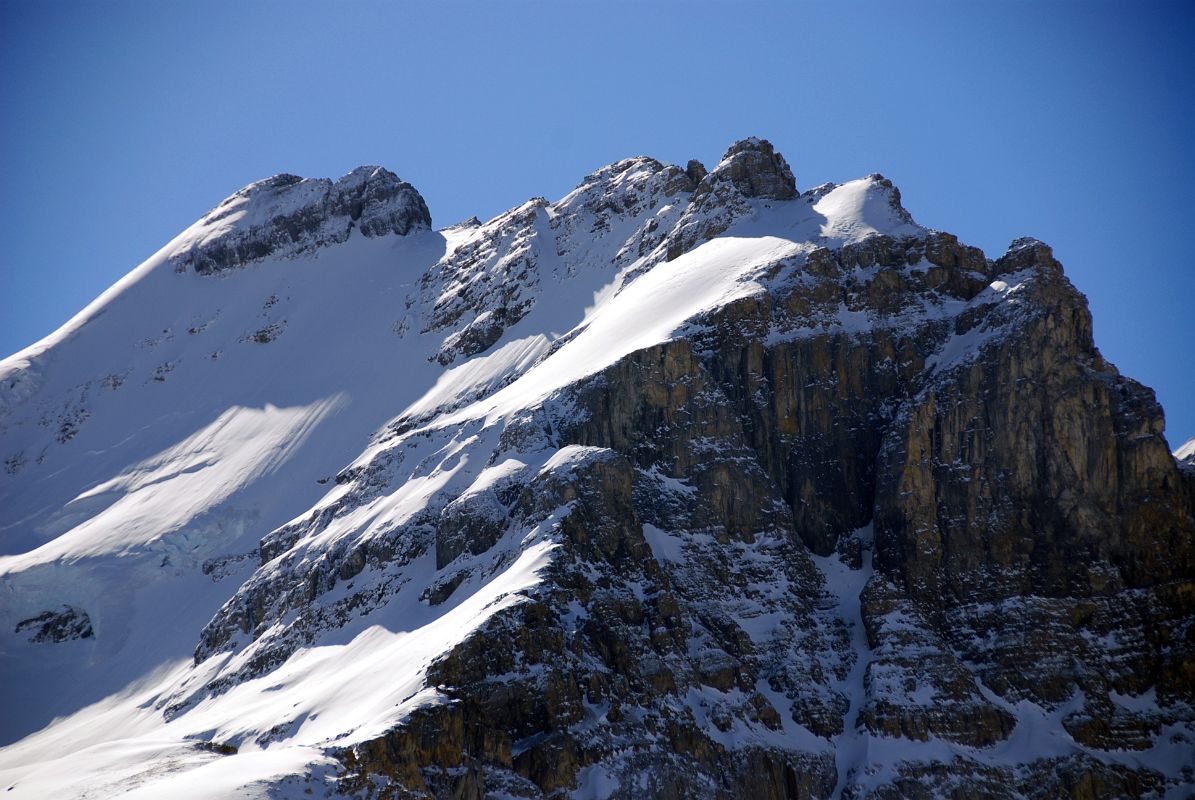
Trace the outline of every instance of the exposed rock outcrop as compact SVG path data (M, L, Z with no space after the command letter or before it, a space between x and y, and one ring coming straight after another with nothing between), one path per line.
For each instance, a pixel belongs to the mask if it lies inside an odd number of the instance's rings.
M251 184L223 201L184 234L171 258L176 270L211 274L246 265L273 255L294 256L345 241L355 228L368 238L390 234L405 235L415 230L431 229L431 218L425 202L415 188L384 168L364 165L334 182L327 179L307 179L285 173Z
M779 200L789 200L798 196L794 176L783 156L776 152L770 142L755 138L750 138L734 143L713 171L702 177L696 191L699 198L708 192L715 192L719 183L728 182L743 196Z
M28 635L28 641L36 643L57 642L93 638L94 632L90 618L84 610L73 606L64 606L59 610L49 610L30 618L18 622L15 628L15 633Z
M685 174L696 183L691 200L679 222L666 239L665 257L670 260L723 232L737 220L752 213L753 203L771 200L790 200L798 196L794 177L785 159L765 140L750 138L734 143L711 172L698 162L690 162Z

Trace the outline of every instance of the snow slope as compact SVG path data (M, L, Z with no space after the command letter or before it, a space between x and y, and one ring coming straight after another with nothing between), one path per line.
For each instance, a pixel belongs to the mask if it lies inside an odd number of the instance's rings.
M1195 460L1195 436L1174 450L1173 454L1176 459L1182 462L1190 462Z

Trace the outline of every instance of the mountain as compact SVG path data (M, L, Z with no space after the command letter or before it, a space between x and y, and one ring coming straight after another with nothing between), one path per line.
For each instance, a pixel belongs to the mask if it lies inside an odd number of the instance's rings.
M1183 465L1189 467L1195 467L1195 436L1186 442L1173 452L1174 457Z
M880 175L798 191L792 169L766 140L738 141L712 169L635 157L597 170L558 202L536 198L491 220L435 229L419 191L383 168L363 167L335 182L282 175L248 186L220 204L48 338L0 363L0 785L9 797L150 797L1007 798L1186 797L1195 782L1195 472L1169 452L1154 392L1117 372L1095 349L1087 304L1043 242L1020 238L996 259L912 220L895 185Z

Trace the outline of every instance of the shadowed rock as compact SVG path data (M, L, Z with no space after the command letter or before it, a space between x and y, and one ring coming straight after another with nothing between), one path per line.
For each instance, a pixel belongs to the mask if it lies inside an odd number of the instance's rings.
M345 241L355 228L368 238L431 229L431 215L417 190L383 167L359 167L335 182L325 179L305 179L285 173L251 184L226 199L183 235L183 241L171 259L177 271L211 274L239 267L273 256L292 257Z

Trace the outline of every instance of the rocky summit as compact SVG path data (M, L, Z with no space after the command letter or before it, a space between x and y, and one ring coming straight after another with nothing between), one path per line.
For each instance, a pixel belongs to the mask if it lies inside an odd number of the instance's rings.
M1170 452L1154 392L1120 373L1095 348L1087 303L1044 242L1020 238L995 258L912 219L893 183L879 174L799 191L792 168L767 140L744 139L710 169L635 157L598 169L560 200L533 199L494 218L435 230L418 190L382 168L364 167L335 182L279 175L236 192L48 338L0 363L0 786L6 797L709 798L1178 798L1195 789L1195 447Z

